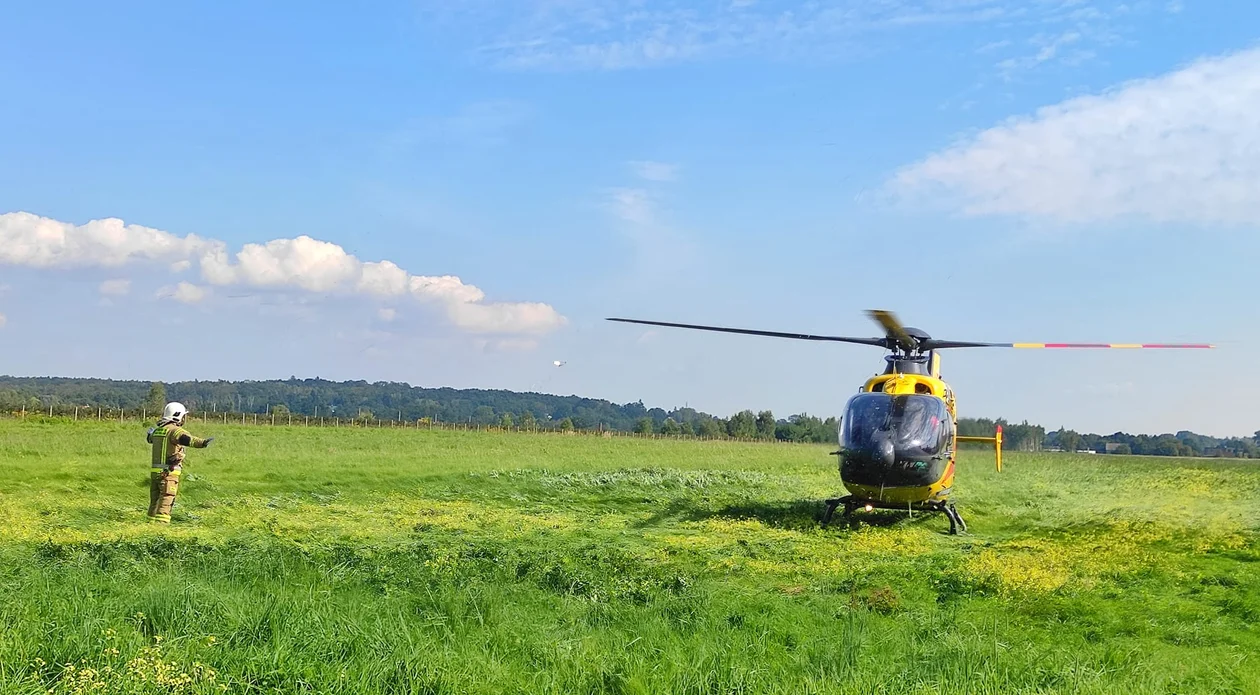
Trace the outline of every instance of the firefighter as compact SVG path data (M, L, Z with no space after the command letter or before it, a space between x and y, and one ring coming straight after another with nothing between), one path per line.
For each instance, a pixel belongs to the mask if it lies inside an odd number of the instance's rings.
M148 430L146 439L152 446L150 497L148 516L151 522L170 523L171 519L170 513L176 497L184 456L184 447L205 448L213 441L213 437L205 439L194 436L183 427L187 410L181 403L171 402L166 405L156 427Z

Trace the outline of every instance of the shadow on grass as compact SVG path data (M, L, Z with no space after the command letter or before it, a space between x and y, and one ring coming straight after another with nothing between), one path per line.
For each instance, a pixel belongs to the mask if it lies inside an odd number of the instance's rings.
M700 521L712 519L753 520L774 528L803 531L821 528L826 506L824 500L799 500L776 502L747 502L723 505L707 505L702 502L687 500L675 500L652 516L634 525L639 528L654 526L669 521ZM903 523L910 518L905 513L886 510L875 510L871 512L855 511L850 517L844 518L842 506L836 511L827 527L841 529L867 526L883 528ZM921 517L931 514L916 512L912 521L917 523Z

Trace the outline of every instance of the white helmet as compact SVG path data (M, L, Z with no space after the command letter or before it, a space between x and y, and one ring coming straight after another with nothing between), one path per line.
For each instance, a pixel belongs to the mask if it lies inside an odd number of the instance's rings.
M178 422L184 417L187 411L184 405L178 402L170 402L165 407L163 414L163 420L167 422Z

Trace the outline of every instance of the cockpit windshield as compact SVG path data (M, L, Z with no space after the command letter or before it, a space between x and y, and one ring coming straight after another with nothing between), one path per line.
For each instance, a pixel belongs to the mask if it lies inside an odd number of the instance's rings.
M850 400L841 424L840 448L851 450L868 450L880 440L889 439L899 458L919 458L943 455L950 445L952 422L944 402L934 396L920 395L893 395L881 393L861 393Z

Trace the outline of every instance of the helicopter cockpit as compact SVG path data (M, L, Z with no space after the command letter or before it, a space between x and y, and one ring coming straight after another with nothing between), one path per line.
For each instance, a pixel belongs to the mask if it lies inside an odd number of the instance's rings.
M841 470L845 479L861 484L895 486L929 485L938 478L948 457L954 434L953 423L945 403L935 396L914 394L896 395L875 392L855 395L847 405L841 423L839 435Z

